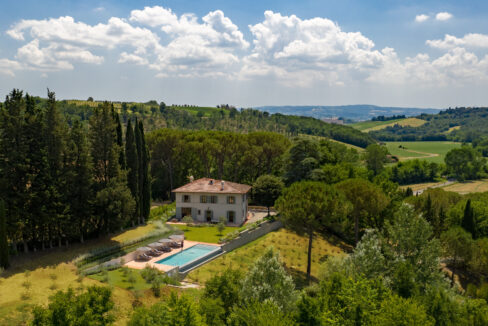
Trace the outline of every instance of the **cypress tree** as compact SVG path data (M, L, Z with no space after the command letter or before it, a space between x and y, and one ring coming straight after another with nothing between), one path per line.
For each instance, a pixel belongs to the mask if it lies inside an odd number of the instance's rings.
M115 111L112 103L112 113L114 117L114 119L116 123L117 145L119 145L120 148L119 163L121 169L126 169L126 164L125 155L123 147L123 141L122 128L119 114Z
M138 185L138 198L139 204L136 210L139 218L139 224L143 223L142 222L142 210L143 186L142 188L143 182L143 175L142 152L142 147L141 134L138 121L137 122L137 118L134 125L135 140L137 152L138 170L138 174L137 172L138 177L137 181Z
M434 213L432 205L432 202L430 194L429 194L427 198L427 199L424 211L425 211L425 219L432 225L433 225L434 219Z
M5 206L3 200L0 199L0 267L5 268L5 269L9 267L9 260L8 245L7 238L6 221Z
M151 198L151 194L149 174L149 151L145 142L144 127L141 120L139 123L140 134L141 140L141 159L140 163L142 164L142 185L141 183L142 188L141 195L142 195L141 200L141 215L144 223L149 216L150 212Z
M137 150L135 140L134 130L132 126L131 120L129 118L127 125L125 146L126 162L128 173L127 177L128 187L136 203L136 211L132 224L134 225L137 221L140 203L139 199L138 184L138 174L139 168Z
M472 234L473 238L477 237L476 236L476 232L475 225L473 208L471 206L471 201L469 198L468 200L465 207L464 214L461 224L461 225L464 229Z

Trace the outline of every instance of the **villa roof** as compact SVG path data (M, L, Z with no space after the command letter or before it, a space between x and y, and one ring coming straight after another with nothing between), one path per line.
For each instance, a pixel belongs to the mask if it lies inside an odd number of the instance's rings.
M172 191L176 193L178 192L201 193L227 193L244 194L248 192L252 187L248 185L235 183L221 180L217 180L208 178L201 178L176 189ZM221 186L223 181L223 187Z

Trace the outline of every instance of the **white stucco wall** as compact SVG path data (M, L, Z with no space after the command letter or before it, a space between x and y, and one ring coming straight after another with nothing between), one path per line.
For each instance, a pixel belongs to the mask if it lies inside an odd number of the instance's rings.
M182 218L182 208L191 208L191 215L195 221L206 222L205 212L208 210L213 212L211 222L219 222L219 218L224 217L227 221L227 211L235 211L235 220L233 224L239 225L243 223L247 215L248 205L248 201L247 194L232 194L210 193L175 193L176 201L176 218ZM200 196L217 196L217 203L213 203L209 202L205 203L200 203ZM235 204L227 204L227 196L235 196ZM183 199L185 195L190 196L190 202L184 202Z

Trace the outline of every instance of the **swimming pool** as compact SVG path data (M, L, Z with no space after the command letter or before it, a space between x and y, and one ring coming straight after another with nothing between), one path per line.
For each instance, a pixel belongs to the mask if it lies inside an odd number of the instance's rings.
M211 253L216 252L222 249L218 246L214 246L201 244L197 244L180 252L156 262L158 264L162 264L172 266L179 266L181 267L189 263L204 257Z

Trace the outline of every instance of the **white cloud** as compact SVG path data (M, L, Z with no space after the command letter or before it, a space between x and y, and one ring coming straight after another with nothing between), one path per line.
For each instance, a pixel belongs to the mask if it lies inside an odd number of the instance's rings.
M126 52L122 52L118 61L118 63L133 63L137 65L144 65L148 64L148 61L146 59L141 57L134 54L129 54Z
M223 76L232 74L237 68L233 68L240 60L236 52L244 50L249 46L242 33L234 23L219 10L210 12L199 21L198 17L193 14L184 14L179 17L169 9L158 6L153 7L146 7L142 10L132 10L129 21L135 22L155 28L159 27L170 39L167 45L156 50L157 59L148 65L153 69L168 71L179 76L191 76L196 75L205 76L214 75Z
M426 21L431 17L428 15L424 14L420 14L415 17L415 21L419 23L421 23Z
M132 26L123 19L115 17L110 18L107 24L100 23L93 26L81 22L77 22L70 16L63 17L46 19L47 20L22 20L7 31L8 35L17 40L25 40L24 32L29 31L32 38L48 42L66 42L72 44L83 46L94 46L112 49L117 46L124 45L136 48L138 52L144 52L149 48L153 48L159 46L159 37L148 29Z
M98 7L97 7L92 10L95 12L101 12L105 11L105 8L102 6Z
M264 21L249 27L254 37L254 47L252 53L245 58L244 65L241 72L241 76L246 78L270 75L287 84L307 85L316 80L325 81L331 84L343 84L345 79L350 78L354 75L361 75L381 64L384 59L384 54L374 49L374 42L358 32L345 32L333 21L323 18L315 18L303 20L294 15L286 16L266 10Z
M427 40L426 44L432 47L440 49L451 49L457 47L485 48L488 48L488 35L475 33L471 33L465 35L461 38L447 34L445 35L444 39L440 40Z
M5 59L0 58L0 76L1 74L13 77L16 74L14 73L16 70L20 70L22 69L22 65L18 62L13 60Z
M446 21L452 18L454 16L450 13L446 12L440 12L436 14L435 18L439 21Z

